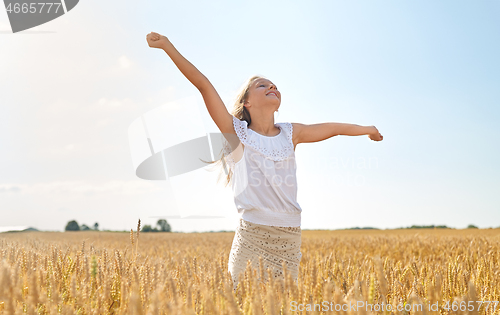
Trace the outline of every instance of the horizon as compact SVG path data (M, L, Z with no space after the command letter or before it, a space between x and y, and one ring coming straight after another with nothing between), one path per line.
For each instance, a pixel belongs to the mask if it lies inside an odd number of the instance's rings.
M423 226L414 225L406 227L387 228L367 227L354 227L335 229L300 229L303 231L330 231L353 230L379 230L383 231L388 230L411 229L416 229L420 230L431 229L433 230L438 229L452 229L456 230L479 229L500 229L500 226L495 227L489 226L491 227L480 228L475 226L471 227L460 228L447 226L438 225L430 226ZM130 230L120 230L100 229L96 230L92 228L88 230L40 230L35 227L31 226L27 227L23 226L10 226L12 227L0 226L0 233L21 232L33 232L31 231L26 231L26 229L36 229L36 232L83 232L87 231L102 232L117 232L130 233ZM154 231L142 231L141 229L140 233L208 233L231 232L235 232L235 230L223 230L195 231L188 232L182 231L160 231L162 230ZM23 230L5 230L5 228L24 228ZM133 231L136 233L136 230Z

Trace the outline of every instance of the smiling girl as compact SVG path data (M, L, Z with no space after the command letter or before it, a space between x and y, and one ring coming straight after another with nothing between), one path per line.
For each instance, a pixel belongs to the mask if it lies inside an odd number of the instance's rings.
M373 141L380 141L384 139L375 126L362 126L353 124L330 122L309 125L289 122L274 123L274 113L279 109L281 102L281 94L275 84L270 80L261 76L254 76L248 79L239 93L230 114L211 82L193 65L181 55L166 37L152 31L146 37L149 47L163 49L182 73L201 93L210 116L224 136L223 157L219 160L224 167L229 166L226 185L231 181L237 211L241 215L229 255L228 270L231 274L235 291L249 260L254 268L261 269L257 276L264 281L269 277L268 268L272 277L297 281L301 256L301 208L297 201L297 189L295 155L295 149L298 143L318 142L339 135L347 135L351 136L366 135Z

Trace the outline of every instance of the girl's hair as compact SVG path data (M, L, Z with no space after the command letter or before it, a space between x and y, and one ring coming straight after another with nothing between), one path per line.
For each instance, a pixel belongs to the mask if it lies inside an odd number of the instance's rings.
M250 125L251 121L251 117L249 111L244 105L248 98L248 94L250 86L258 79L268 79L263 76L255 75L246 80L246 82L241 86L239 90L232 110L230 114L239 119L247 122L247 125ZM221 150L222 157L218 160L213 161L209 162L201 160L204 162L211 164L215 163L221 165L221 170L218 177L217 182L218 183L220 179L224 169L228 170L226 178L225 187L231 182L232 178L232 171L227 165L224 154L224 150Z

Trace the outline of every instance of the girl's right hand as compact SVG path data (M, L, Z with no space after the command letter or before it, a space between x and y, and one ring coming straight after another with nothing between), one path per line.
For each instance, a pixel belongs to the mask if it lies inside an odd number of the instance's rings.
M146 39L149 46L150 47L154 48L158 48L163 49L169 42L168 38L164 36L154 32L150 32L152 33L147 34Z
M371 126L373 130L373 132L372 132L368 135L371 140L376 141L381 141L383 140L383 136L379 133L378 129L374 126Z

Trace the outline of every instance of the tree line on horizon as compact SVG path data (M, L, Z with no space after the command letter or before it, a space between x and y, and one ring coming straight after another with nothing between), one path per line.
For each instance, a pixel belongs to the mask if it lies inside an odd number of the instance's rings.
M141 232L171 232L172 230L170 224L164 219L159 219L156 224L157 227L153 227L150 225L144 225L140 231ZM99 229L99 225L97 222L94 224L94 228L92 229L88 226L85 224L79 225L77 221L76 220L72 220L67 223L67 224L65 228L65 231L86 231L91 230L98 231Z

